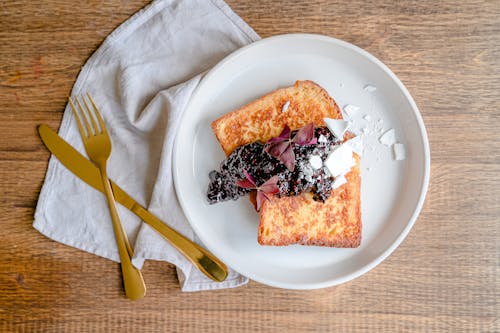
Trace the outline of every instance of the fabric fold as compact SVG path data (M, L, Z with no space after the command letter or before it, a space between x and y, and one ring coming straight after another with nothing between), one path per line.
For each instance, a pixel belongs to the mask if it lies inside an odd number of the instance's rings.
M108 165L108 176L154 214L175 229L189 238L199 242L185 217L177 200L172 177L172 155L175 136L183 113L192 95L206 71L234 50L259 39L257 34L221 0L203 1L158 0L134 15L110 34L81 70L72 91L73 97L89 91L101 110L111 136L113 148ZM111 223L104 196L77 178L53 157L50 161L35 213L34 228L54 240L115 261L119 261ZM155 231L122 206L117 205L121 220L135 249L133 263L140 268L147 259L168 261L176 266L182 290L191 291L236 287L247 282L246 278L231 270L228 279L221 283L213 282L201 273ZM58 134L85 155L83 146L70 110L67 106Z

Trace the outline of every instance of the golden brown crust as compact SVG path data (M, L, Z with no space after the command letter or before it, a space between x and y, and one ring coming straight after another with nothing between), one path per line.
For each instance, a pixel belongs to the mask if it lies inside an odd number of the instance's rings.
M227 156L237 147L257 141L265 141L280 134L286 124L293 130L298 129L313 121L316 126L324 125L323 117L338 119L342 118L341 112L336 103L323 88L311 81L297 81L293 86L276 90L238 109L227 114L211 123L213 131ZM282 112L283 105L289 101L289 106L287 112Z
M360 168L360 158L355 154L356 164L346 176L348 182L334 191L329 199L322 203L313 200L311 192L293 197L274 197L269 201L264 202L260 214L260 224L258 230L258 242L263 245L272 245L279 246L295 244L337 247L358 247L361 241ZM336 103L323 88L311 81L297 81L294 86L277 90L266 95L212 122L212 129L227 156L235 149L242 145L257 141L266 141L270 138L279 135L286 124L293 130L313 122L318 126L324 125L323 117L341 119L342 115ZM282 107L287 101L291 101L287 112L282 112ZM351 133L346 133L345 139L352 137Z
M274 197L269 201L265 201L261 209L258 233L258 242L262 245L268 245L281 246L294 244L326 246L344 248L359 247L361 239L360 173L359 169L360 158L355 154L356 164L346 176L348 182L333 191L331 196L323 203L314 201L311 193L306 193L296 196L278 198Z

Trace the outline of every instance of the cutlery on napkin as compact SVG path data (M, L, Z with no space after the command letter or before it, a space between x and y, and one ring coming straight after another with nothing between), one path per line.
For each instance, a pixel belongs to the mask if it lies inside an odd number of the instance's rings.
M180 234L159 219L138 203L128 194L112 181L110 181L114 197L116 201L139 217L147 223L168 241L189 260L208 277L215 281L222 282L227 276L227 267L209 252ZM98 168L67 143L46 125L41 124L38 128L39 134L42 140L51 153L70 171L86 183L101 192L104 192L103 184L101 180Z
M127 192L134 195L134 199L183 235L198 242L178 203L172 179L172 153L175 136L181 116L204 72L234 50L259 39L258 35L221 0L196 1L160 0L153 3L133 16L110 34L81 70L72 91L73 96L89 91L100 107L107 122L113 146L113 153L108 164L109 177ZM100 194L75 177L55 158L51 158L35 214L34 227L49 238L115 261L119 260L106 203ZM182 291L192 291L234 287L247 283L248 279L230 269L227 279L222 282L214 282L201 273L180 253L147 224L141 222L140 218L119 204L117 209L134 249L133 264L140 269L145 259L164 260L176 265ZM67 105L58 134L80 152L84 151L75 122ZM82 209L81 205L83 201L95 208L91 211Z

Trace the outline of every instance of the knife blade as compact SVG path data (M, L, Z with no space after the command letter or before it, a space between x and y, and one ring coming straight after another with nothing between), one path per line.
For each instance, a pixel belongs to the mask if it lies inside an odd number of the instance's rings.
M208 251L197 244L188 239L166 224L138 203L128 194L116 184L110 180L114 196L116 201L131 211L154 229L168 241L189 260L202 272L211 279L218 282L224 281L228 274L226 265ZM43 124L38 126L38 131L42 141L51 153L70 171L86 183L102 193L104 191L98 168L90 161L64 140L54 131L46 125Z

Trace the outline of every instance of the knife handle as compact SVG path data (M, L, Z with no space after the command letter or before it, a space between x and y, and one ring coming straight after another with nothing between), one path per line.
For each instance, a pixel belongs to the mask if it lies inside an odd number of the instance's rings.
M135 204L131 210L163 236L167 240L202 272L214 281L221 282L225 280L228 274L227 266L208 251L179 233L167 225L158 218L138 204Z

